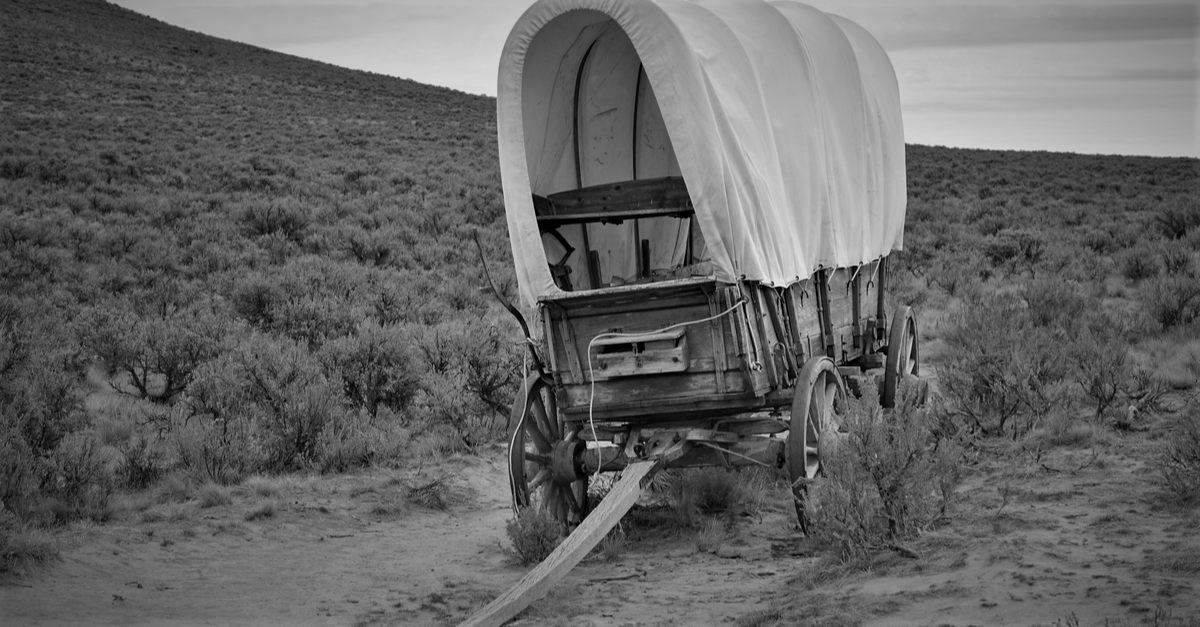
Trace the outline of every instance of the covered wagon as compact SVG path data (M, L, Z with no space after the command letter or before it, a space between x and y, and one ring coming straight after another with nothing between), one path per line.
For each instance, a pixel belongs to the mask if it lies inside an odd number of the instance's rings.
M916 325L908 307L886 313L887 256L901 247L906 203L904 145L897 82L886 53L873 37L855 23L796 2L751 0L540 0L519 18L504 47L499 69L498 140L508 228L533 359L512 411L509 472L515 504L545 506L565 523L579 522L588 511L588 478L646 459L661 459L666 467L762 465L787 471L799 505L808 481L819 474L822 446L845 402L845 375L882 368L882 403L892 404L898 379L917 373Z

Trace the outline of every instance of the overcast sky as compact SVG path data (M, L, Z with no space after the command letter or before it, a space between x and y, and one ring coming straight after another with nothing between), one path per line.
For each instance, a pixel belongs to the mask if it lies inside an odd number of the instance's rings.
M888 51L899 79L908 142L962 147L1200 157L1200 2L1166 3L1143 0L1025 0L934 2L924 0L811 0L807 3L852 19L874 34ZM510 28L531 0L115 0L115 3L184 28L334 64L446 86L468 92L495 95L499 53Z

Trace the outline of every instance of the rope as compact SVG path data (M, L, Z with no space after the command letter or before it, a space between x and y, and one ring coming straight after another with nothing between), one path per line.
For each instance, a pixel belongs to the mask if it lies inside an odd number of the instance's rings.
M587 350L588 364L588 374L590 381L590 387L588 421L593 440L598 442L593 416L595 389L595 380L593 374L593 367L592 350L595 342L602 339L626 337L637 337L647 335L647 332L633 333L607 332L599 334L590 340ZM683 327L706 323L716 320L728 315L738 308L743 306L748 302L744 297L721 313L698 320L678 323L648 333L662 333ZM593 477L599 477L601 463L597 465Z
M774 467L769 464L734 451L722 448L709 442L701 441L696 441L695 443L711 448L720 452L747 460L764 467L770 468Z

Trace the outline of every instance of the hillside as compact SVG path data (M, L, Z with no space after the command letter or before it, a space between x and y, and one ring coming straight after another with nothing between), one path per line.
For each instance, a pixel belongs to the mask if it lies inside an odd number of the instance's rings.
M488 297L473 237L477 232L492 275L510 298L515 293L497 161L494 99L318 63L185 31L99 0L0 0L0 502L0 580L55 554L46 536L110 522L116 537L170 527L173 542L193 537L199 510L220 512L220 534L254 521L237 509L256 496L296 498L279 518L304 521L322 541L344 523L367 535L364 511L391 521L410 505L388 501L388 489L457 485L428 482L422 470L454 456L495 494L474 500L486 508L488 583L471 593L476 604L512 575L497 544L505 503L497 450L523 365L517 327ZM1177 554L1162 601L1192 608L1177 581L1200 575L1200 548L1177 529L1194 525L1200 472L1200 160L956 149L908 145L909 206L904 245L889 279L892 301L914 305L921 323L921 359L936 367L944 404L920 416L924 435L962 445L962 514L933 520L908 540L935 557L900 567L882 540L824 538L831 579L780 580L778 589L825 587L818 596L775 593L759 624L800 619L812 601L851 625L898 610L899 600L864 606L831 587L880 565L901 580L929 566L962 607L977 605L976 592L955 588L950 553L968 555L982 582L1028 530L1052 526L1037 508L1070 500L1071 514L1123 550L1113 576L1145 574L1135 508L1154 509L1155 555ZM816 549L779 527L756 536L766 552L788 554L778 572L811 567ZM421 611L447 621L467 612L434 599L454 586L422 572ZM709 523L688 513L668 526L703 540L724 524L733 536L758 511ZM659 523L627 527L634 548L649 550L663 536L691 552L691 540L663 530ZM673 573L659 572L663 598L724 584L705 553L696 590L670 589ZM1074 593L1091 595L1091 580L1068 570L1090 562L1090 548L1055 566ZM258 474L322 473L261 494ZM1105 512L1108 476L1119 475L1121 512ZM940 600L912 588L901 603L922 609ZM297 565L312 554L305 538L254 533L293 540ZM1149 612L1152 583L1137 584L1135 606ZM719 611L748 616L755 600L738 599ZM415 549L401 527L383 550ZM456 563L470 566L476 547L456 546ZM325 520L325 490L337 498L336 519ZM220 537L231 555L246 550L240 538ZM748 590L761 568L741 564ZM428 517L442 527L458 514L441 512ZM294 598L311 600L300 582Z
M513 290L495 150L494 100L436 87L329 66L185 31L97 0L3 1L0 10L0 223L0 308L5 438L16 459L45 459L68 433L99 424L219 425L232 407L252 423L268 414L281 422L230 459L184 462L219 465L213 472L230 480L255 468L299 467L320 458L337 467L367 462L377 452L366 443L379 434L355 417L360 410L389 429L428 417L436 426L419 429L435 450L460 448L492 437L520 367L511 321L491 314L472 233L478 233L503 290ZM219 377L265 371L277 387L267 391L227 385ZM43 478L34 474L3 487L5 497L37 490ZM111 386L142 402L98 399ZM407 431L388 439L400 451L407 445ZM218 398L193 393L206 385L219 392ZM320 439L337 429L338 443Z

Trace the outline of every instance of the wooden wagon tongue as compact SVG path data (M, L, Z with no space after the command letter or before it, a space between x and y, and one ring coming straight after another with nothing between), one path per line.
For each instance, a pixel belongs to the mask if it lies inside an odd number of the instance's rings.
M669 457L686 452L689 444L685 439L663 449L657 458L637 461L625 466L620 479L602 501L553 553L527 574L513 587L461 623L460 627L499 627L542 596L592 550L636 503L643 489L658 470L664 467Z

